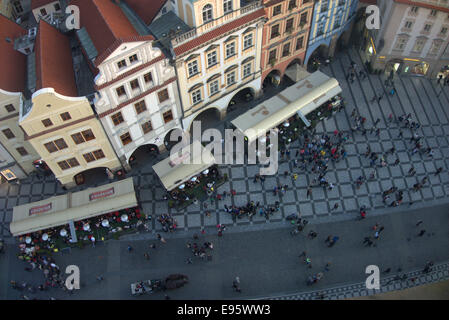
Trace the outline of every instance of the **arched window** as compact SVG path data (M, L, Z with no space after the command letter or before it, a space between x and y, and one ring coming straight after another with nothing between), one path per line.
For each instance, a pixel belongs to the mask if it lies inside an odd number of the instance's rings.
M203 23L206 23L212 20L213 18L212 9L213 9L211 4L208 4L203 7L202 15L203 13Z

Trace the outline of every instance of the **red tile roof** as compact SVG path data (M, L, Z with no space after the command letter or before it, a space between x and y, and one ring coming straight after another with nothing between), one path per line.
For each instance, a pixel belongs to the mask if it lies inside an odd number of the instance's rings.
M69 39L55 28L43 20L40 20L38 32L36 38L35 50L36 60L36 90L44 88L54 88L57 93L67 96L74 97L78 96L76 87L71 48Z
M394 0L395 2L405 4L412 6L422 7L434 10L437 10L449 13L449 8L441 6L437 6L426 3L421 2L417 1L403 0Z
M47 5L53 2L60 1L56 0L32 0L31 3L31 9L34 10L34 9L42 7Z
M168 0L151 0L151 5L149 5L148 0L126 0L126 2L147 25L151 24L151 23L155 17L159 12L167 1Z
M23 92L26 80L26 55L14 50L14 40L18 37L27 34L27 31L17 24L0 14L0 57L1 55L0 64L0 89L1 89L11 92ZM11 42L7 42L6 38L11 39Z
M80 9L81 27L85 27L94 45L98 52L98 56L95 60L95 67L100 64L122 43L126 42L151 40L155 39L151 35L147 36L140 36L118 5L109 0L74 0L69 4L77 5Z
M189 52L199 47L199 46L212 40L235 29L261 17L265 16L265 10L262 8L258 10L241 18L235 20L211 31L203 34L196 38L179 46L174 48L175 55L178 56Z

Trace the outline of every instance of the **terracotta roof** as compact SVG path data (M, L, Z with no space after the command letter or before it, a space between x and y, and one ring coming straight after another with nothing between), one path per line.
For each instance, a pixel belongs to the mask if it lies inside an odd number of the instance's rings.
M145 24L149 25L165 4L168 0L151 0L151 5L149 5L148 0L126 0L126 2L145 23Z
M56 0L32 0L31 3L31 9L34 10L34 9L42 7L47 5L53 2L60 1Z
M116 49L124 42L141 41L154 40L153 36L140 36L119 6L110 0L73 0L70 4L77 5L80 9L81 27L85 27L94 45L98 52L98 56L95 60L95 67L100 64Z
M449 13L449 8L447 7L437 6L422 2L417 1L403 0L394 0L395 2L405 4L412 6L422 7L434 10L437 10Z
M239 27L241 27L248 23L261 17L265 16L265 10L262 8L258 10L241 18L235 20L224 25L209 32L205 33L198 37L175 48L174 49L175 55L178 56L186 53L197 48L201 45L210 41Z
M27 34L27 31L17 24L0 14L0 56L2 57L0 60L0 89L1 89L11 92L23 92L26 80L26 56L19 52L14 50L14 39L20 36ZM6 38L11 39L11 42L7 42Z
M78 96L76 87L71 48L69 39L45 21L40 20L38 32L36 38L35 50L36 62L36 91L45 88L54 88L57 93L67 96L75 97Z

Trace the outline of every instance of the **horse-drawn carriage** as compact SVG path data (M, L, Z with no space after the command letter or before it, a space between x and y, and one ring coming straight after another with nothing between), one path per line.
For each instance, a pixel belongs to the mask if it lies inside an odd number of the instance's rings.
M186 275L178 274L172 274L167 277L163 280L159 279L142 281L131 284L131 291L132 295L138 295L149 294L160 291L164 291L168 289L174 289L179 288L183 286L188 282L188 278Z

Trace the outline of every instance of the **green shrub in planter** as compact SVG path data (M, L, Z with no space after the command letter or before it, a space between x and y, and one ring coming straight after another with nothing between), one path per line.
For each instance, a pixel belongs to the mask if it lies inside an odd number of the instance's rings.
M224 180L227 181L228 181L228 175L229 174L225 173L223 175Z
M173 208L174 204L174 201L172 200L168 200L168 204L169 208Z

